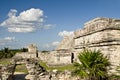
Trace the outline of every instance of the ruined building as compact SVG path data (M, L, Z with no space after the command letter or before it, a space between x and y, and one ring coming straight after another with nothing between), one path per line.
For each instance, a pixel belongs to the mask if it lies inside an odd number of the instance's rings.
M99 17L94 19L90 21L89 21L84 24L84 28L79 30L74 31L74 35L73 37L71 36L65 37L58 47L57 46L56 52L56 56L58 60L57 60L58 62L67 63L72 63L74 61L78 61L78 57L77 59L78 53L79 53L85 49L85 48L93 50L99 50L105 55L107 55L112 65L111 68L111 70L109 71L114 72L117 65L118 67L120 63L120 21L119 19L107 18L99 18Z
M82 30L78 30L74 32L74 49L76 57L77 59L77 52L79 52L83 50L83 48L87 48L93 50L100 50L103 54L108 56L110 61L112 65L111 68L111 72L114 72L113 67L115 70L116 66L119 66L120 62L120 21L119 19L105 18L96 18L84 24L84 28Z
M99 17L94 19L90 21L89 21L84 24L84 28L79 30L74 31L74 35L64 37L64 38L58 46L55 51L53 51L48 54L44 54L40 52L38 52L38 57L42 60L47 62L49 66L50 65L64 65L73 63L74 61L78 61L78 59L77 57L79 52L83 51L83 49L88 48L86 49L97 50L101 50L101 51L103 54L108 56L111 63L112 64L110 72L114 72L117 65L118 67L120 63L120 21L119 19L107 18L99 18ZM36 57L36 51L34 56L34 54L31 54L29 57ZM29 52L33 51L34 50L29 50ZM27 55L26 57L28 57L29 56L26 54L23 55ZM34 49L36 49L35 47ZM24 57L26 56L22 56Z
M38 53L37 46L35 44L32 44L28 45L27 49L28 47L28 52L19 52L14 56L16 57L29 58L34 58L38 57Z

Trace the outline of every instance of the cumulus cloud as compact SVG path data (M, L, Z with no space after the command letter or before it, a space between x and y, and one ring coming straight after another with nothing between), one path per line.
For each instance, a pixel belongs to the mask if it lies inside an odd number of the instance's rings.
M73 33L75 32L71 31L61 31L63 32L59 32L58 35L62 37L66 36L75 35Z
M19 16L15 15L17 14L17 10L15 9L11 9L8 14L8 19L7 19L0 24L0 26L7 27L8 31L11 32L34 32L35 30L42 29L47 29L52 27L54 25L48 24L44 24L44 20L43 16L44 18L43 10L39 9L31 8L31 9L24 11L17 15Z
M16 16L17 10L15 9L11 9L8 14L8 17Z

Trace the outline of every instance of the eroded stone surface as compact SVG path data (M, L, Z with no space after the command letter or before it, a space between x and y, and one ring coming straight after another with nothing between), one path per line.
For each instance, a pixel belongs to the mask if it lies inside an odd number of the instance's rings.
M11 64L7 65L4 65L0 66L0 80L13 80L13 77L15 68L15 64Z
M84 29L75 31L74 34L75 34L74 39L74 49L76 52L76 53L81 51L85 48L93 50L101 50L101 51L103 54L108 56L112 65L111 67L112 67L111 71L114 72L115 72L115 68L120 64L120 55L119 57L120 53L119 54L120 50L120 20L116 19L108 18L96 18L86 23L85 24ZM77 53L75 57L77 60Z

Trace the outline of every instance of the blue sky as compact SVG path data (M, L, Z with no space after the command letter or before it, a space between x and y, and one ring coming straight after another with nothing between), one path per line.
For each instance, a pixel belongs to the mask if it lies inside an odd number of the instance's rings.
M83 28L84 23L94 18L99 17L118 18L119 20L120 16L120 0L0 0L0 49L3 49L4 47L15 48L19 48L26 47L28 44L33 43L37 44L39 50L53 50L59 43L62 39L64 35L68 35L74 33L72 32L78 29Z

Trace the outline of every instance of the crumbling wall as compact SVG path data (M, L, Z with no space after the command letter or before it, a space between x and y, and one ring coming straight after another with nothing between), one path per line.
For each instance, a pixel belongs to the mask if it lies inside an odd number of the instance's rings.
M26 79L33 80L78 80L79 78L78 77L74 77L72 76L70 71L58 72L56 69L52 71L47 71L39 64L37 60L33 59L27 59L26 62L26 66L28 70L28 76L27 74Z
M13 77L15 68L15 64L12 64L8 65L1 65L0 68L0 80L13 80Z
M28 52L22 52L18 53L15 53L17 54L13 57L21 57L25 59L26 58L36 58L36 56L37 58L36 53Z

